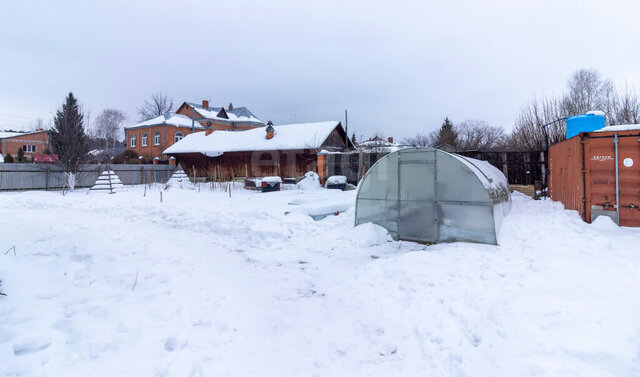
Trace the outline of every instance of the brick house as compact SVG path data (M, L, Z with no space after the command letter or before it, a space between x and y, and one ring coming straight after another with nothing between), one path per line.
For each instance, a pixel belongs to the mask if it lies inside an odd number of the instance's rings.
M192 132L204 131L204 127L197 122L192 126L192 120L183 115L172 113L168 113L155 118L126 127L125 132L126 149L134 151L140 156L150 159L157 157L162 159L162 151Z
M265 123L259 119L245 107L234 107L231 103L226 109L223 107L210 107L208 100L203 100L201 105L190 102L184 102L175 112L194 119L201 123L203 127L211 126L213 131L225 130L226 131L242 131L265 126Z
M23 150L26 157L33 159L34 154L41 154L50 149L50 135L48 131L40 129L32 132L22 132L0 131L0 154L4 156L9 154L16 158L19 149Z
M184 102L175 113L169 113L125 128L126 149L134 151L140 156L149 159L157 158L166 159L162 152L189 134L202 131L210 127L211 130L222 130L241 131L263 126L265 124L244 107L235 108L230 104L227 109L210 107L208 100L203 100L201 105L189 102Z

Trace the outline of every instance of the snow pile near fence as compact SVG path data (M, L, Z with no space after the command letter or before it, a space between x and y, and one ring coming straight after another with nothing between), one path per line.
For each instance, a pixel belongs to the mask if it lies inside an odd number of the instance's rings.
M582 223L577 213L550 201L535 201L514 192L513 207L499 234L500 246L460 243L434 245L389 241L382 229L370 223L353 229L353 209L315 222L307 215L285 212L299 206L331 207L340 202L353 202L356 193L336 190L295 190L267 193L235 190L230 198L228 192L165 190L160 204L160 189L139 186L115 195L86 196L84 189L62 195L58 192L13 192L0 194L0 278L5 296L0 296L0 375L15 376L441 376L640 376L639 230ZM3 253L15 244L17 255Z

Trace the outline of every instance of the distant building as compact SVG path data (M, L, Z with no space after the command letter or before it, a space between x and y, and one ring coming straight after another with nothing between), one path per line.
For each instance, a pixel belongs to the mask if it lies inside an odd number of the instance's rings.
M50 150L50 138L49 131L41 129L29 132L4 131L0 131L0 153L5 156L9 154L16 158L19 149L23 150L25 156L32 159L35 154L41 154Z
M397 143L395 143L393 137L388 137L386 140L378 136L374 137L356 144L358 150L367 153L390 153L410 146Z
M175 113L167 113L158 117L125 127L126 149L134 151L140 156L149 159L157 158L164 159L165 157L162 152L191 133L203 131L208 128L214 131L224 130L229 131L242 131L264 126L264 123L253 114L245 107L234 108L231 103L226 109L221 107L209 107L209 101L203 100L201 105L190 102L184 102Z
M175 112L194 119L204 127L211 126L213 131L225 130L226 131L238 131L251 129L264 126L266 125L245 107L234 107L231 103L226 109L223 107L210 107L208 100L203 100L201 104L189 102L184 102Z

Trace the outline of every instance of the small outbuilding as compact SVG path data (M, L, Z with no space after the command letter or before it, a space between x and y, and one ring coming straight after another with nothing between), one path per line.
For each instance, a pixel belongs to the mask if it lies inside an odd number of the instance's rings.
M356 203L355 225L371 222L386 228L395 239L425 242L444 242L461 241L497 244L497 235L503 219L510 210L511 202L507 179L501 171L486 162L431 148L410 148L391 153L376 162L366 174L359 186Z

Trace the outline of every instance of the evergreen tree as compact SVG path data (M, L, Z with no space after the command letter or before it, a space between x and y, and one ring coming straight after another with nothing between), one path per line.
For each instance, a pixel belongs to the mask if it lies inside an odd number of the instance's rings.
M7 163L11 163L15 162L15 161L11 154L8 154L4 156L4 162Z
M446 144L457 148L457 138L458 136L453 124L447 117L444 121L439 131L436 144L441 145Z
M23 148L19 148L17 154L17 162L19 162L21 163L26 161Z
M355 131L352 135L351 140L354 145L356 144L356 136Z
M59 163L63 168L67 176L69 188L73 191L75 184L75 178L80 166L87 159L88 145L88 141L85 133L83 121L83 115L80 113L76 98L70 92L61 108L58 110L54 119L54 127L51 132L51 145L55 153L58 153Z

